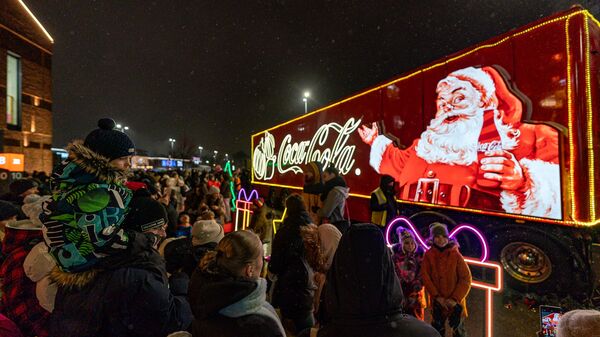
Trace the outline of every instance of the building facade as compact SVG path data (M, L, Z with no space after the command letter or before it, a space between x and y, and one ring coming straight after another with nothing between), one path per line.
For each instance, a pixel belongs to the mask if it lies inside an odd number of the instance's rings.
M53 42L52 38L22 0L1 0L0 5L0 151L7 156L0 155L0 168L15 170L4 166L6 160L13 160L16 165L21 157L8 154L18 154L23 155L22 169L28 172L39 171L51 172L53 155L51 151L52 139L52 90L51 63Z

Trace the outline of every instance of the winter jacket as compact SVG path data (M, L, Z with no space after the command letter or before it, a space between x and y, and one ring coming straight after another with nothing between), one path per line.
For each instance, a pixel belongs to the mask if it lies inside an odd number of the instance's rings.
M371 222L381 227L386 227L392 220L398 216L398 210L395 199L393 193L386 193L385 190L380 187L371 193L370 204L371 218Z
M463 307L463 314L467 316L466 298L471 286L472 278L469 268L458 249L458 245L454 241L450 241L447 246L441 249L434 245L424 254L423 263L421 269L422 277L426 291L432 300L438 297L452 299L458 303Z
M410 316L402 314L403 294L394 267L390 252L385 243L380 229L374 224L353 224L342 237L331 267L328 273L324 293L322 326L318 332L318 337L361 337L366 336L389 337L440 337L439 333L429 325Z
M36 283L30 280L25 274L23 264L28 254L36 244L43 241L41 228L36 226L29 220L21 220L7 225L3 249L3 253L6 257L0 268L2 299L0 311L19 326L24 337L36 336L43 337L48 335L47 324L50 313L40 306L36 297Z
M412 253L405 253L402 248L402 243L394 245L393 249L394 253L393 258L396 273L399 279L405 299L403 308L404 312L413 315L418 318L423 319L423 310L426 306L424 292L423 282L421 276L421 268L424 251L422 247L418 246Z
M266 283L265 279L253 280L234 277L214 266L194 274L190 283L189 293L190 303L195 318L192 327L193 337L285 337L285 333L273 308L266 300Z
M51 277L59 286L54 310L50 319L50 337L102 337L106 336L117 337L163 337L174 331L187 330L192 320L191 310L185 296L187 284L178 289L168 288L166 273L163 260L151 246L151 240L144 234L130 232L129 237L132 241L127 251L120 254L103 258L90 273L66 273L57 268L53 270Z
M4 315L0 314L0 336L7 337L23 337L23 336L17 325Z
M329 220L330 223L334 224L345 220L345 204L349 193L349 189L342 177L336 177L325 183L325 190L321 195L321 199L323 202L323 206L318 210L317 214L321 219L325 218ZM339 230L343 233L345 231Z
M123 185L125 180L126 172L110 165L108 159L92 151L81 144L71 144L68 148L70 159L54 173L54 183L56 188L52 200L46 204L40 218L47 230L45 237L46 242L50 248L50 253L62 270L76 272L88 270L98 262L100 255L107 255L123 251L127 246L127 236L121 227L132 195L131 191Z
M276 234L273 241L271 258L269 264L269 271L277 276L277 280L274 285L272 303L276 308L280 308L284 317L289 318L304 316L312 311L314 294L317 287L314 283L314 274L306 259L304 245L302 237L300 233L300 227L312 223L310 217L306 211L299 214L289 214L283 222L283 225Z

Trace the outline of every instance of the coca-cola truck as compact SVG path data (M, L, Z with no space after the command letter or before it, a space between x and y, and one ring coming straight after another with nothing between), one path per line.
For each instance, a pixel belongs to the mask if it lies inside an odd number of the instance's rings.
M599 187L600 105L600 23L581 6L535 22L439 60L330 105L252 135L252 182L263 194L274 188L301 192L303 185L303 170L310 161L336 166L350 187L349 214L352 220L370 222L369 197L378 186L381 175L390 175L397 183L396 197L401 214L411 219L424 236L428 235L427 225L433 221L442 221L452 227L462 223L471 224L484 232L490 244L490 257L503 265L507 282L514 287L531 291L567 291L577 294L589 294L594 284L594 241L600 217ZM481 248L466 235L458 240L466 253L478 254Z

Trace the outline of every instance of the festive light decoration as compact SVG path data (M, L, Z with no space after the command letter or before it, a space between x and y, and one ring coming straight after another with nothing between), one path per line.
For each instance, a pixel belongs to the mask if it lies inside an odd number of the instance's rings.
M52 37L35 16L25 4L22 0L18 0L19 3L26 11L38 26L43 32L48 39L49 39L51 43L54 43L54 41Z
M232 209L230 210L235 211L236 209L236 199L234 186L233 175L231 167L231 162L227 160L224 170L230 177L229 187L232 197L230 201Z
M251 208L253 200L258 199L258 192L255 190L251 190L249 197L246 192L246 191L243 187L242 189L240 189L236 203L236 208L235 231L239 230L241 224L241 230L244 230L250 223L253 212Z
M287 210L287 208L285 208L283 213L280 219L273 219L272 225L273 229L273 234L276 234L277 230L277 224L281 224L284 220L286 216Z
M349 137L361 125L361 120L352 117L342 124L333 122L321 125L310 140L304 140L292 142L292 135L288 134L284 136L277 150L275 136L265 131L257 146L253 150L253 174L263 181L272 179L276 171L282 174L289 172L297 174L302 173L301 165L305 165L312 161L319 161L326 167L333 165L344 175L349 173L355 163L354 156L356 145L347 144ZM331 142L334 146L324 147L327 141ZM337 138L330 139L330 134Z
M429 66L342 100L257 133L251 136L251 157L254 158L254 138L264 133L281 127L326 110L394 84L408 79L439 67L446 66L450 63L468 56L480 50L495 47L509 41L513 38L529 33L547 25L565 21L567 82L567 94L569 158L570 169L569 174L569 184L568 189L570 197L571 215L572 220L556 220L524 215L512 214L451 206L440 205L436 204L435 208L464 211L479 214L489 215L554 224L592 226L600 224L600 219L596 219L595 192L595 168L591 164L595 163L592 123L593 115L593 98L591 94L591 73L589 57L589 35L588 18L600 28L600 22L586 10L579 10L535 25L494 42L475 47L460 55ZM572 18L577 16L584 16L585 20L585 75L587 121L587 153L590 161L588 183L588 191L584 192L590 194L589 221L579 217L577 210L578 206L575 201L576 191L582 191L575 187L575 176L578 171L574 169L576 156L574 134L573 93L571 57L571 43L569 33L569 23ZM296 189L301 189L301 187L256 181L252 170L252 183L262 185ZM401 203L429 206L431 204L411 201L397 200ZM350 195L363 198L370 198L370 196L359 194Z
M465 262L469 265L492 269L495 273L495 281L493 284L489 284L479 281L473 280L471 284L473 288L483 289L486 293L485 309L486 331L486 337L493 337L493 292L502 292L503 277L501 265L497 263L485 262L475 260L468 258L464 258Z
M595 164L594 152L593 133L593 109L591 85L590 53L590 46L589 31L588 18L587 14L584 18L584 39L585 43L584 47L585 63L585 71L587 111L587 136L588 144L587 148L589 161L588 180L590 195L589 201L590 203L590 219L596 219L595 192L595 176L594 172Z
M400 226L403 224L411 230L414 234L419 244L427 250L431 248L428 246L424 238L422 238L421 234L410 220L408 217L401 216L394 219L387 225L385 238L386 240L386 244L390 247L392 246L391 239L391 232L392 228L399 227L395 224L402 223ZM482 232L478 229L473 226L466 224L460 224L452 230L449 234L449 238L455 238L457 234L462 231L467 230L473 232L477 236L480 241L482 248L482 255L480 259L481 263L487 261L489 254L489 247L486 239Z
M473 280L471 284L474 287L486 291L486 302L485 300L486 312L485 316L486 324L486 337L493 337L493 293L502 291L503 277L503 270L500 264L491 262L487 262L489 255L489 247L485 238L482 232L473 226L466 224L461 224L454 228L449 234L449 238L455 238L458 233L465 230L475 233L482 245L483 252L480 260L465 257L464 260L469 266L473 266L491 269L495 274L495 278L494 283L490 284L481 281ZM391 245L390 234L392 229L403 225L409 228L413 233L418 242L416 242L428 251L430 248L422 237L420 232L408 218L402 216L394 219L387 225L386 232L386 242L389 248Z
M449 234L450 238L455 238L457 233L458 233L463 230L468 230L476 234L476 235L479 239L481 244L482 244L482 255L480 259L481 262L486 262L489 256L489 250L487 242L482 232L476 228L470 225L465 224L461 224L453 229Z

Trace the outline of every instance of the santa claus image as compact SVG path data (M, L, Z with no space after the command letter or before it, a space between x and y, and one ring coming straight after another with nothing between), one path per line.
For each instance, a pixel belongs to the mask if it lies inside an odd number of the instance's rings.
M470 67L454 71L437 84L437 111L426 130L406 149L397 148L391 139L380 133L377 123L367 126L363 125L358 131L362 140L370 146L370 165L380 174L393 176L401 188L399 195L400 199L428 203L481 209L557 219L561 218L561 198L558 131L549 125L521 122L529 100L517 91L501 68L495 66L479 68Z

